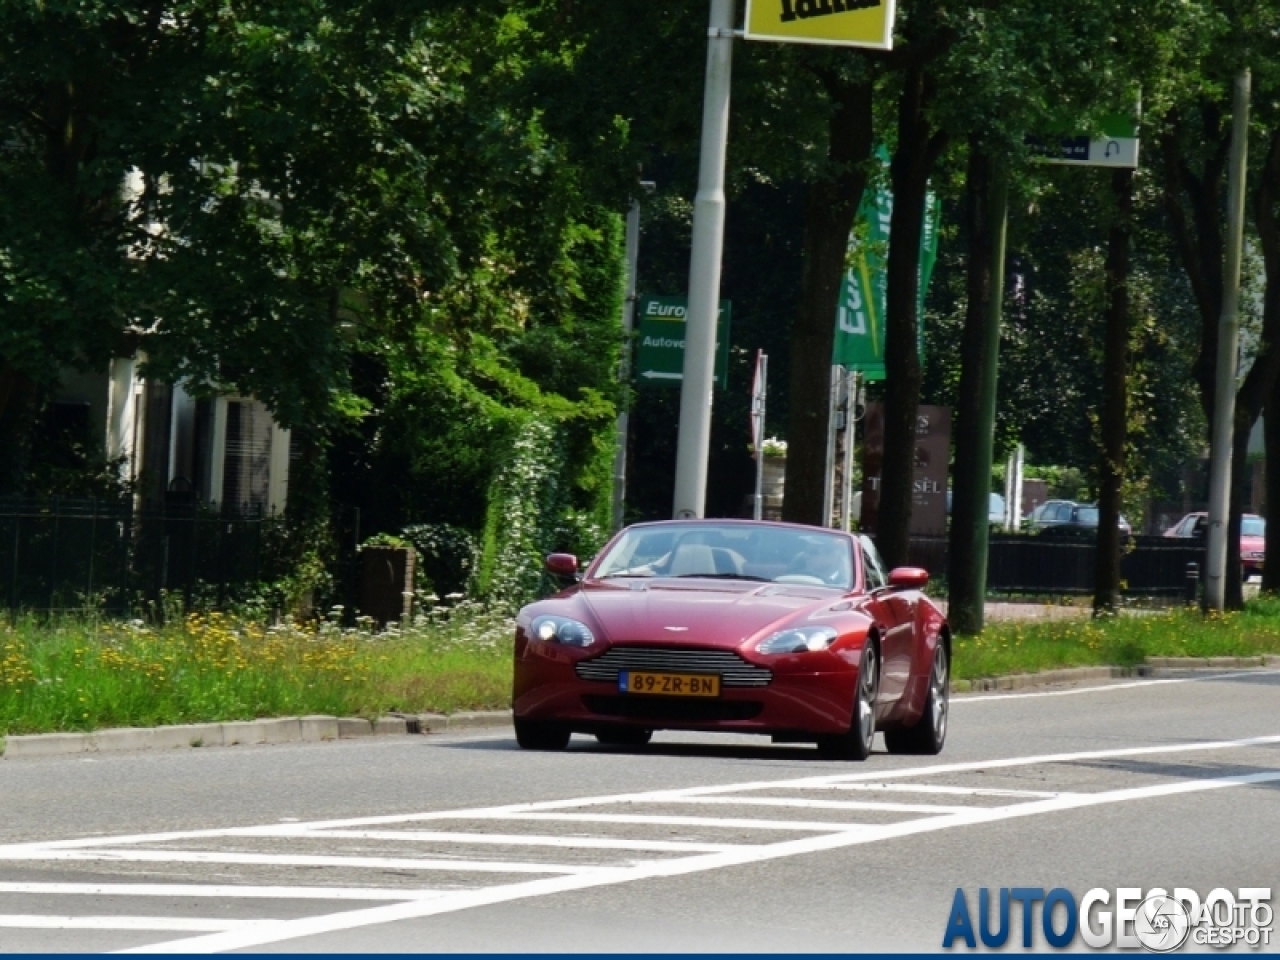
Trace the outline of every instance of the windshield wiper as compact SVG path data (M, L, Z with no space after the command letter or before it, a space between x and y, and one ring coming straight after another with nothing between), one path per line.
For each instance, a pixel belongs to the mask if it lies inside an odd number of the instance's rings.
M640 573L623 572L608 574L596 579L632 578L652 578L658 575L651 573Z
M759 582L772 582L765 578L749 575L730 573L693 573L680 575L676 578L730 579Z

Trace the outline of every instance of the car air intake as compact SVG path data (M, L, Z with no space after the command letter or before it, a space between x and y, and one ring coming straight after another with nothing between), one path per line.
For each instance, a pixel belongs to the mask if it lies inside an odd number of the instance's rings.
M576 666L577 675L584 680L616 683L621 670L705 674L720 675L722 688L757 688L769 685L773 675L769 669L751 664L734 651L688 648L634 647L621 646L611 648L598 657L581 661Z
M607 696L585 695L582 700L589 711L601 716L659 722L688 723L715 723L725 721L739 721L752 719L761 713L764 704L752 701L640 696Z

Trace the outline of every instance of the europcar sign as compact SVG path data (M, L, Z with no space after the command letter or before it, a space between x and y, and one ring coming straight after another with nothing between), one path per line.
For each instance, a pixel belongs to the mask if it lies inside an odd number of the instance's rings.
M891 49L895 7L895 0L748 0L744 34L746 39L776 42L789 42Z

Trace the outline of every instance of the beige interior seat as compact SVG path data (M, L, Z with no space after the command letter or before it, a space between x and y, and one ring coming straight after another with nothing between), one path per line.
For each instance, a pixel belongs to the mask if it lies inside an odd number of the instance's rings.
M713 574L717 572L714 554L711 547L704 544L690 544L680 544L674 551L668 572L670 576L684 576L700 574Z

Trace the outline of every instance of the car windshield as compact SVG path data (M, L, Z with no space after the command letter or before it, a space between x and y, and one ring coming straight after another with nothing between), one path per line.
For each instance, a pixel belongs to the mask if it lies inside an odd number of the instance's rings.
M1080 524L1085 525L1097 525L1099 516L1097 507L1080 507L1077 512L1077 519Z
M839 535L763 525L676 522L662 524L641 525L628 529L601 558L593 574L595 578L654 577L685 577L731 579L826 586L847 590L854 585L851 540Z
M1242 526L1241 531L1243 535L1260 537L1265 536L1266 523L1263 518L1254 516L1247 516L1242 519Z

